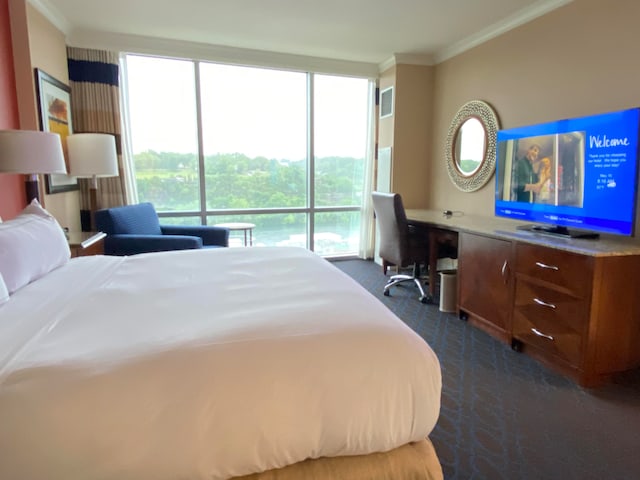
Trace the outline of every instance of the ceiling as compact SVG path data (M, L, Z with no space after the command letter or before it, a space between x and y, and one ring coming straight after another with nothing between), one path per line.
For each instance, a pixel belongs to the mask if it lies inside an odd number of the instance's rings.
M257 0L184 0L174 1L138 0L28 0L69 37L81 32L85 35L93 33L125 34L304 56L380 64L398 55L424 57L426 63L436 63L567 3L572 0Z

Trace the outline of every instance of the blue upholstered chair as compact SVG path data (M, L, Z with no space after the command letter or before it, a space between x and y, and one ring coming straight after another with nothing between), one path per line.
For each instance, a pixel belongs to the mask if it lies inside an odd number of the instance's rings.
M175 250L224 247L228 247L229 229L211 226L195 226L161 225L156 211L153 205L147 202L134 205L130 205L99 210L95 212L95 221L97 230L108 234L104 240L104 252L108 255L131 255L140 253Z

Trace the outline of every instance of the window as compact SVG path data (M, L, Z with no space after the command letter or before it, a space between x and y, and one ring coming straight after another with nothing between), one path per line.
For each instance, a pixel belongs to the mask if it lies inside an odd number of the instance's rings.
M307 88L306 75L301 73L202 63L200 68L201 82L202 126L205 161L207 208L215 209L306 207L306 145L307 117L306 98Z
M200 209L198 180L199 176L197 119L194 64L189 61L136 56L128 58L127 69L128 108L131 127L130 138L135 161L135 174L138 197L141 201L152 201L158 211L196 211Z
M171 222L186 224L202 223L247 222L256 224L253 234L253 245L302 245L326 256L358 253L368 146L372 89L369 81L365 79L133 55L126 55L124 67L133 167L139 201L153 201L161 217L171 217Z

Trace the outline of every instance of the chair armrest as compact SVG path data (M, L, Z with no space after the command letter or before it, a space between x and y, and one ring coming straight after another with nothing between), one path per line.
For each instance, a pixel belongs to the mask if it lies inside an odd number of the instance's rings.
M165 225L164 225L160 225L163 235L187 235L201 237L203 245L214 245L228 247L229 239L229 229L221 227L209 226L202 225L198 226Z
M104 251L106 255L132 255L141 253L189 249L198 249L203 247L202 238L195 236L173 235L166 236L164 235L145 235L123 234L116 234L114 235L108 235L104 240Z

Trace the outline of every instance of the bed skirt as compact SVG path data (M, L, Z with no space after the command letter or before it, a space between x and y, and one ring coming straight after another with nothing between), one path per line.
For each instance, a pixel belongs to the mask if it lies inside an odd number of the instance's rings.
M233 478L235 480L297 480L301 479L310 480L443 480L442 468L432 443L429 439L404 445L388 452L365 455L314 459L301 462L282 468L251 475Z

